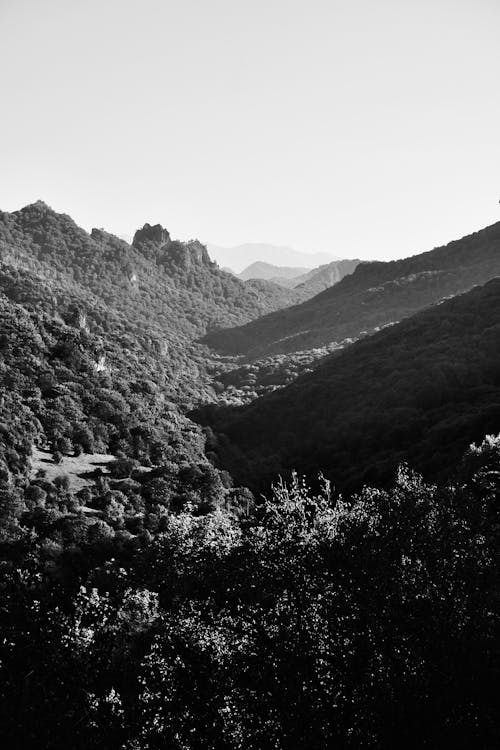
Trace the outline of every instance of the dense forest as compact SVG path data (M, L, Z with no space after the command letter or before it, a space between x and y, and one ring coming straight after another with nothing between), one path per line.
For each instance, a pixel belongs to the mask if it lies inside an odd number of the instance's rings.
M222 465L240 480L256 489L264 489L277 474L289 477L292 469L315 477L321 471L342 489L359 489L365 482L383 485L391 481L400 461L407 461L431 479L446 475L469 444L486 433L500 430L500 281L496 279L483 286L476 288L351 345L323 360L315 370L300 377L285 388L240 408L205 407L195 415L202 423L209 424L216 434L211 441Z
M136 233L132 246L103 230L93 229L90 235L75 224L70 217L55 212L41 201L10 214L0 213L0 256L3 261L20 269L28 270L51 282L56 281L67 289L89 292L144 329L160 331L163 336L174 341L184 335L191 339L221 325L236 325L296 301L298 297L291 291L265 281L244 283L220 269L211 261L205 248L197 241L182 243L171 239L169 233L159 225L146 225Z
M268 315L240 327L211 332L202 340L217 351L227 354L242 354L254 358L324 346L331 343L373 332L386 325L397 322L446 297L461 293L478 284L484 283L500 273L500 222L442 247L404 259L388 262L361 262L353 273L344 277L339 283L304 302Z
M445 486L428 485L407 469L401 469L395 485L386 491L367 488L346 502L326 485L314 493L295 477L288 489L281 484L253 516L238 518L220 510L206 515L168 514L159 529L125 537L101 521L63 512L64 492L59 490L58 510L43 510L39 494L20 499L7 527L3 517L0 613L2 631L0 723L3 747L44 748L251 748L425 748L447 747L492 749L498 746L498 511L500 440L491 438L469 452Z
M248 361L211 352L198 338L220 327L236 326L298 301L293 292L264 281L242 282L217 268L200 242L178 243L161 225L143 225L130 245L100 229L87 234L70 219L39 203L0 217L0 739L1 748L109 750L274 750L347 748L497 748L500 738L497 721L499 524L500 428L500 281L495 280L355 343L337 337L313 349Z

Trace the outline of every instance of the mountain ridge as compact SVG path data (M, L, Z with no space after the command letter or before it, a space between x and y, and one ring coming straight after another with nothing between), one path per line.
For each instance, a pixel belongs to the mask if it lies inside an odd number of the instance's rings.
M390 262L375 261L359 263L352 274L346 276L336 285L303 302L234 329L226 329L204 337L202 341L220 353L244 355L252 358L307 349L358 336L402 319L447 296L463 292L500 274L500 221L490 226L440 247L408 258Z
M308 269L303 267L278 266L264 261L255 261L236 276L245 281L252 278L259 278L269 280L287 279L292 280L308 272Z
M108 298L111 292L115 298L122 297L120 306L137 307L140 294L154 289L153 309L157 309L160 318L170 303L161 297L161 289L168 290L169 300L176 306L183 306L183 310L165 319L165 324L170 327L181 317L185 322L195 308L201 324L185 326L191 329L191 339L197 338L202 332L224 324L224 319L237 319L257 317L267 309L293 303L297 298L292 292L266 282L255 285L248 285L222 270L210 259L207 249L197 240L186 243L171 239L169 232L160 225L145 225L136 232L132 245L104 230L95 228L89 233L79 227L68 214L57 213L41 200L12 213L0 212L0 240L3 256L21 267L30 268L51 277L66 278L69 284L82 283ZM109 288L105 289L105 284L99 273L105 267L109 272ZM122 289L132 285L133 295L125 298Z
M323 252L313 253L306 253L287 246L280 246L267 243L244 243L230 247L224 247L211 243L207 243L207 247L212 256L220 265L232 268L236 273L240 273L243 269L252 263L259 260L278 266L301 266L313 268L336 259L333 254Z

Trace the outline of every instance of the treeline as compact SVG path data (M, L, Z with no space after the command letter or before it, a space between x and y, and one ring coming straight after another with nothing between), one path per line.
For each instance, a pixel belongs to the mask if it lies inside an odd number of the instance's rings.
M347 502L326 485L314 493L296 476L288 487L280 484L254 514L239 519L220 510L198 517L190 513L170 514L154 536L135 535L128 540L108 533L96 520L84 535L81 513L33 524L33 512L19 507L7 532L3 524L0 575L0 736L3 748L73 748L205 750L368 748L496 748L500 740L497 702L498 586L500 438L490 438L469 451L453 479L444 486L427 485L407 468L400 469L395 485L387 491L365 488Z

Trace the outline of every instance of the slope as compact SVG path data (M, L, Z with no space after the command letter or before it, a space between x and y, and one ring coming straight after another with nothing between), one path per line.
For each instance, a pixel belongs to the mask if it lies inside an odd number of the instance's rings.
M350 337L357 337L364 332L372 332L379 327L396 322L445 297L461 293L500 274L500 222L447 245L419 255L397 261L360 263L354 272L332 287L303 303L267 316L239 328L219 331L205 337L203 341L220 352L247 355L253 357L275 353L296 351L324 345Z
M0 473L26 475L33 444L66 454L75 451L113 453L156 464L167 456L201 461L203 441L196 427L182 416L180 410L212 397L211 364L205 348L191 342L219 321L244 320L282 299L285 291L262 282L249 286L219 270L200 243L175 243L163 227L146 225L135 235L133 247L102 230L93 229L90 235L75 224L69 216L56 213L40 201L11 214L0 213L0 418L3 428L0 437Z
M399 463L405 461L431 478L445 474L473 440L481 440L483 434L500 430L500 280L496 279L483 286L435 306L331 356L315 372L301 377L285 388L239 409L204 409L194 416L203 424L210 424L221 437L218 443L212 436L212 444L222 464L253 488L262 489L280 473L288 475L292 468L314 477L321 471L343 489L351 490L365 483L384 484L390 482Z
M341 281L344 277L353 273L361 261L358 259L344 259L320 266L312 271L307 272L304 276L295 278L294 289L298 292L307 294L313 296L333 286Z

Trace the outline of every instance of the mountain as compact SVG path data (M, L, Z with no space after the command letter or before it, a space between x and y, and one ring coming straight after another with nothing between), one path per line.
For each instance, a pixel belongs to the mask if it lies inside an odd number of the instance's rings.
M353 273L360 262L358 259L352 260L345 259L331 262L322 266L294 279L294 288L298 291L305 292L309 295L313 296L333 286L342 280L346 276Z
M196 339L216 327L238 324L300 298L299 294L258 278L244 282L220 270L200 241L178 242L159 224L146 224L136 232L131 245L99 228L86 233L68 215L56 213L41 201L12 213L0 212L0 322L4 357L3 384L10 396L3 404L3 423L7 425L22 412L27 425L25 431L37 445L62 445L66 451L81 444L97 446L99 452L120 451L144 461L153 461L170 430L168 412L215 398L213 373L217 363ZM30 445L25 442L15 450L27 461ZM144 435L139 441L129 426L133 415L133 428ZM174 442L182 445L185 439L179 436Z
M459 294L500 274L500 222L491 226L431 251L400 260L388 262L361 262L352 274L345 277L336 285L300 304L267 316L238 328L219 331L205 337L203 341L220 352L258 357L273 353L299 351L354 337L398 321L448 296Z
M317 253L304 253L286 246L279 246L263 243L248 243L230 247L223 247L208 243L207 247L211 256L217 261L220 266L228 266L238 273L242 271L249 265L257 261L266 262L273 265L312 268L331 261L335 259L333 255L321 252Z
M267 280L290 289L295 289L298 295L304 299L308 299L338 283L345 276L352 273L359 264L359 260L336 260L313 269L293 267L282 267L258 261L249 266L236 276L243 280L258 278Z
M12 213L0 212L0 347L2 351L0 420L6 429L0 436L0 471L3 451L9 471L26 471L32 445L57 447L63 454L78 449L102 453L117 452L155 465L168 447L172 454L202 456L202 438L178 410L214 397L211 372L214 365L206 349L193 341L215 326L245 321L277 305L291 303L294 293L262 280L245 283L220 270L199 242L182 243L174 240L163 226L146 224L135 233L132 246L99 228L85 233L68 215L56 213L41 201Z
M309 269L302 267L294 267L278 266L261 261L256 261L243 270L238 276L243 281L254 278L264 279L274 281L279 284L281 279L292 280L307 273Z
M342 489L355 490L365 483L378 485L390 483L400 462L405 461L431 479L438 478L447 473L471 442L500 429L500 278L437 305L328 357L314 372L300 377L291 385L237 409L206 408L195 415L202 424L210 424L220 438L212 442L221 464L237 478L255 489L263 489L280 474L288 478L292 469L314 478L320 471Z
M192 340L204 332L228 324L237 324L296 301L295 293L266 282L248 285L220 269L211 259L206 248L197 241L183 243L172 239L168 231L159 225L146 225L135 233L132 246L99 228L89 234L77 226L69 216L56 213L41 201L11 214L0 212L0 244L3 259L19 268L29 269L47 279L56 279L72 288L78 287L80 292L96 294L104 303L114 305L136 325L138 321L169 339L179 335Z

